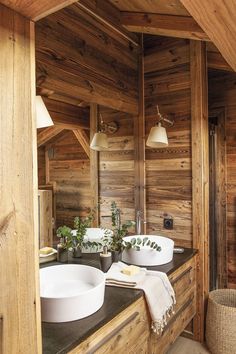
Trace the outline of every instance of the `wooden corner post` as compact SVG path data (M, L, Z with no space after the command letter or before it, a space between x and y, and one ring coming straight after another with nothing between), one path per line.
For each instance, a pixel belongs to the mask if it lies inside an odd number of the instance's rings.
M99 210L98 206L99 198L98 192L99 194L99 181L98 177L99 165L99 159L98 152L93 150L90 150L90 175L91 197L91 209L95 210L93 226L96 227L99 225ZM90 140L91 142L94 135L97 131L98 125L98 108L97 104L91 104L90 107Z
M205 42L195 41L190 41L191 89L191 106L192 140L192 172L193 176L192 189L192 194L193 230L193 247L198 250L197 273L197 313L194 320L194 338L199 341L204 341L204 328L206 301L209 290L209 263L208 259L209 255L209 174L208 119L208 96L207 73L206 46Z
M34 24L16 12L0 4L0 31L1 35L0 46L0 131L1 170L0 175L1 196L0 211L0 325L0 353L33 353L38 354L42 352L41 343L41 325L39 287L38 231L37 224L38 220L37 205L37 152L35 116L35 59L34 36Z
M134 197L135 203L135 212L140 211L142 214L142 220L145 221L146 219L146 185L145 162L145 117L144 94L144 71L143 48L143 38L141 38L142 43L140 47L139 60L138 64L139 66L138 78L139 82L139 109L138 118L134 117L135 120L134 125L134 135L135 157L134 163L135 181L135 193ZM141 222L141 233L146 234L146 226L145 222Z

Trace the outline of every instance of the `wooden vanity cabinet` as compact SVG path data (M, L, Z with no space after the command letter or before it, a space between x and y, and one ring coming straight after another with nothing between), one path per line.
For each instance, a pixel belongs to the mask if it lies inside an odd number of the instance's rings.
M69 353L72 354L111 354L121 353L132 354L163 354L167 351L169 347L182 332L195 315L196 309L196 293L195 270L195 256L171 274L169 278L175 290L176 298L175 312L168 320L167 326L162 334L158 336L150 330L151 321L144 296L137 300L109 322L98 330L78 346Z

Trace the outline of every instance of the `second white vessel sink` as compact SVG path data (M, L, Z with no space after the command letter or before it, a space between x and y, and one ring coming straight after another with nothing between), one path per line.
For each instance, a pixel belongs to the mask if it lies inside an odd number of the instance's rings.
M40 287L41 305L42 321L47 322L66 322L81 319L90 315L97 311L103 305L105 288L105 276L103 272L93 267L82 265L67 264L65 265L52 266L40 269Z
M122 254L122 260L127 263L135 265L146 266L153 266L160 265L168 263L173 259L174 241L168 238L162 236L148 235L133 235L135 236L130 236L123 238L127 241L131 241L132 238L138 238L143 239L147 237L152 241L154 241L161 247L161 251L157 251L152 249L148 246L141 246L140 252L134 249L124 250Z

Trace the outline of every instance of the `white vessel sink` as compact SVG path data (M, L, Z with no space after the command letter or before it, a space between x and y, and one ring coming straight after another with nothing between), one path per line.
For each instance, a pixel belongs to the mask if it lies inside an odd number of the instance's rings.
M40 287L41 305L42 321L47 322L66 322L81 319L90 315L97 311L102 306L104 301L105 283L105 277L103 272L98 269L89 266L81 265L68 264L66 265L59 265L47 267L40 270Z
M94 242L98 242L102 244L103 245L103 240L102 240L105 235L105 233L109 233L112 234L112 231L107 229L97 228L87 228L86 234L84 238L84 241L87 242L87 241ZM83 252L81 253L95 253L100 252L103 250L103 246L97 247L96 246L92 247L82 247L81 251ZM75 237L76 233L76 230L72 230L72 233Z
M161 251L157 251L152 249L148 246L141 246L140 252L134 249L124 250L122 254L122 260L127 263L136 265L145 266L152 266L165 264L170 262L173 258L174 241L168 238L160 236L150 235L135 235L131 236L125 237L125 241L129 241L133 238L139 238L144 239L142 238L148 237L151 241L155 241L161 248Z

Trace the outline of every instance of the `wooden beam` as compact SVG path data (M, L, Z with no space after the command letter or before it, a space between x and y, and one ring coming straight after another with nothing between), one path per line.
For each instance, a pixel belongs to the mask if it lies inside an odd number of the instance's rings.
M236 53L235 49L236 45L236 2L231 0L226 1L218 0L210 0L212 1L201 0L197 1L193 0L180 0L181 2L205 32L218 49L225 59L230 66L236 71Z
M69 104L51 99L44 97L43 96L43 100L50 114L55 125L60 127L64 129L82 129L89 130L89 109Z
M73 130L73 132L77 139L80 144L83 148L88 157L90 158L90 140L85 131L77 129L75 130Z
M38 279L39 277L38 236L37 187L37 169L35 111L35 65L34 26L31 22L19 14L0 4L0 29L1 33L0 48L0 66L1 70L0 81L0 135L1 169L0 178L1 192L0 215L0 282L1 286L0 295L0 328L2 332L0 336L0 353L42 353L41 338L40 300Z
M192 188L192 212L193 234L193 247L198 250L197 277L197 314L194 320L194 330L195 340L204 341L204 331L205 309L206 301L209 290L209 266L208 261L209 249L209 168L208 145L208 100L206 47L205 43L197 41L190 41L191 90L191 107L192 147L192 173L193 177Z
M133 32L148 33L156 35L160 35L172 37L186 38L191 39L208 41L209 39L205 33L193 18L186 16L177 16L149 13L123 12L121 12L121 23L129 30Z
M39 147L47 143L60 134L63 130L63 128L55 126L51 126L41 130L40 131L37 136L37 143L38 147Z
M139 110L138 119L135 117L133 117L135 121L134 126L134 165L135 187L135 192L134 196L135 208L136 213L141 211L141 233L144 234L146 233L146 184L145 161L145 121L144 88L144 69L143 46L143 35L141 39L142 45L141 43L142 50L139 56Z
M65 7L68 6L73 3L79 1L77 0L49 0L51 1L45 0L34 0L30 1L26 0L0 0L0 3L8 7L21 14L25 17L34 20L32 21L37 21L55 12L60 10Z
M77 105L82 100L86 102L93 103L113 108L124 112L137 114L138 110L137 74L137 54L140 48L133 45L129 40L122 37L105 25L96 20L89 14L81 9L79 5L75 4L68 9L65 9L50 16L37 23L36 53L37 63L37 82L41 89L53 92L49 98ZM108 38L105 42L103 38Z
M208 68L218 70L222 70L227 71L234 72L234 71L231 66L230 66L219 52L214 52L208 51L207 54L207 58Z
M111 2L102 0L90 1L92 0L80 0L76 5L80 7L85 10L89 13L99 21L103 23L121 36L131 42L134 46L139 46L138 37L134 34L128 31L121 25L120 20L120 12L117 7L112 4Z
M95 211L93 225L94 227L98 227L100 223L99 222L99 211L98 207L99 197L99 159L98 152L94 150L91 149L90 154L90 175L91 197L92 195L91 202L91 209ZM90 107L90 142L97 131L98 125L98 106L95 104L91 104Z

